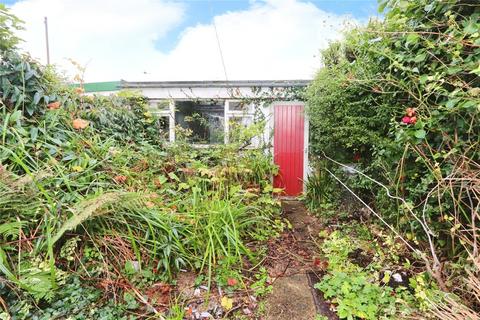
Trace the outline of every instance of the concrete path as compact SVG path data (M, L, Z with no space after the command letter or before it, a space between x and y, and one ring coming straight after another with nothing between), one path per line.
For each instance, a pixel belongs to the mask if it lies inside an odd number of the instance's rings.
M272 293L267 297L265 319L270 320L314 320L317 314L326 316L330 319L339 319L330 309L330 303L326 302L320 292L312 288L321 276L322 271L320 259L314 255L318 252L318 248L314 241L322 227L318 219L310 215L302 203L298 201L283 201L282 205L285 218L291 222L292 229L282 236L278 244L273 244L272 252L275 252L276 256L272 258L270 270L274 277Z

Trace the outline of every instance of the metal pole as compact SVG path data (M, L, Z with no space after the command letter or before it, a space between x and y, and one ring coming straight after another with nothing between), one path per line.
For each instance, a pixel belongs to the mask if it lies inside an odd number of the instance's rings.
M45 25L45 29L46 47L47 61L47 65L51 64L50 63L49 45L48 28L48 24L47 17L45 17L44 20Z

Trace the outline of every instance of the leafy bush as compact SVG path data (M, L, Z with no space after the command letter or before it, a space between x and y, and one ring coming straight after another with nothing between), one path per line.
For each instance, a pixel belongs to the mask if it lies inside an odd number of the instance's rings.
M417 1L386 0L380 1L385 13L384 21L371 22L365 27L348 32L344 41L332 44L323 54L324 65L309 89L309 110L312 123L311 132L312 150L319 158L354 164L371 178L360 175L341 178L368 203L375 202L374 206L390 224L398 228L406 237L419 243L428 256L427 267L443 289L457 286L456 277L474 267L471 262L478 258L478 213L479 191L478 187L480 128L480 79L479 75L480 37L480 5L469 1L421 0ZM466 285L464 277L460 282Z
M394 106L382 96L379 92L375 92L374 87L378 83L374 76L383 69L384 65L375 60L367 50L374 35L357 30L347 34L345 42L334 44L323 52L323 62L324 66L318 73L307 92L309 117L311 124L310 151L316 155L326 154L346 162L353 162L361 159L364 163L371 161L375 146L380 144L388 132ZM369 28L378 28L378 23L371 22Z
M363 319L377 319L380 314L385 315L384 309L395 303L395 298L391 296L392 289L388 288L381 289L378 285L368 282L365 276L357 274L353 275L342 272L335 272L331 275L326 275L321 282L314 287L323 291L326 298L330 298L335 297L335 301L338 302L337 313L340 318L354 319L356 317Z
M0 28L0 51L5 51L14 49L21 40L21 39L16 36L15 33L20 30L23 29L22 25L22 21L15 16L11 14L4 4L0 4L0 24L3 28Z
M109 97L98 96L94 98L88 97L83 98L83 107L85 111L78 114L90 121L92 125L104 139L111 138L115 139L118 143L139 143L146 142L159 145L159 148L165 142L166 132L162 132L160 121L156 116L151 114L148 109L148 102L146 98L134 92L122 91L115 96Z

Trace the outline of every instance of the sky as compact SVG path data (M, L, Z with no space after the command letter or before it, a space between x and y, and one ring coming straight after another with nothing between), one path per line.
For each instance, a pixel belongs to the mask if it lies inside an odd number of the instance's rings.
M85 68L85 72L81 74L85 82L126 80L131 81L251 80L311 79L320 66L319 52L328 46L329 42L340 39L344 31L353 26L364 24L370 18L378 16L376 0L135 0L2 0L12 12L25 22L25 30L19 34L25 40L21 47L42 63L46 63L44 17L48 17L50 60L70 78L80 73L72 64L71 59Z

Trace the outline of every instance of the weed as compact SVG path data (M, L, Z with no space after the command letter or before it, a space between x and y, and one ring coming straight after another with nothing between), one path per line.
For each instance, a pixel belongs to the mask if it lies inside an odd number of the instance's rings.
M347 225L341 230L330 233L321 246L322 251L328 259L327 273L315 287L323 292L325 297L335 303L338 317L348 319L360 318L365 319L386 319L394 317L401 317L419 315L427 310L425 301L436 298L438 291L431 283L431 281L425 281L424 274L418 274L410 279L410 283L394 288L387 285L390 274L388 270L380 280L378 271L387 269L397 265L400 259L398 254L402 252L397 242L387 242L389 237L385 236L382 247L377 244L380 240L371 236L365 237L363 227L356 225ZM374 250L378 253L370 258L368 263L363 267L353 263L353 257L364 250L368 252Z
M255 296L260 297L264 296L268 294L273 290L273 286L270 283L268 273L265 267L260 267L259 272L254 276L256 280L250 286L254 291Z

